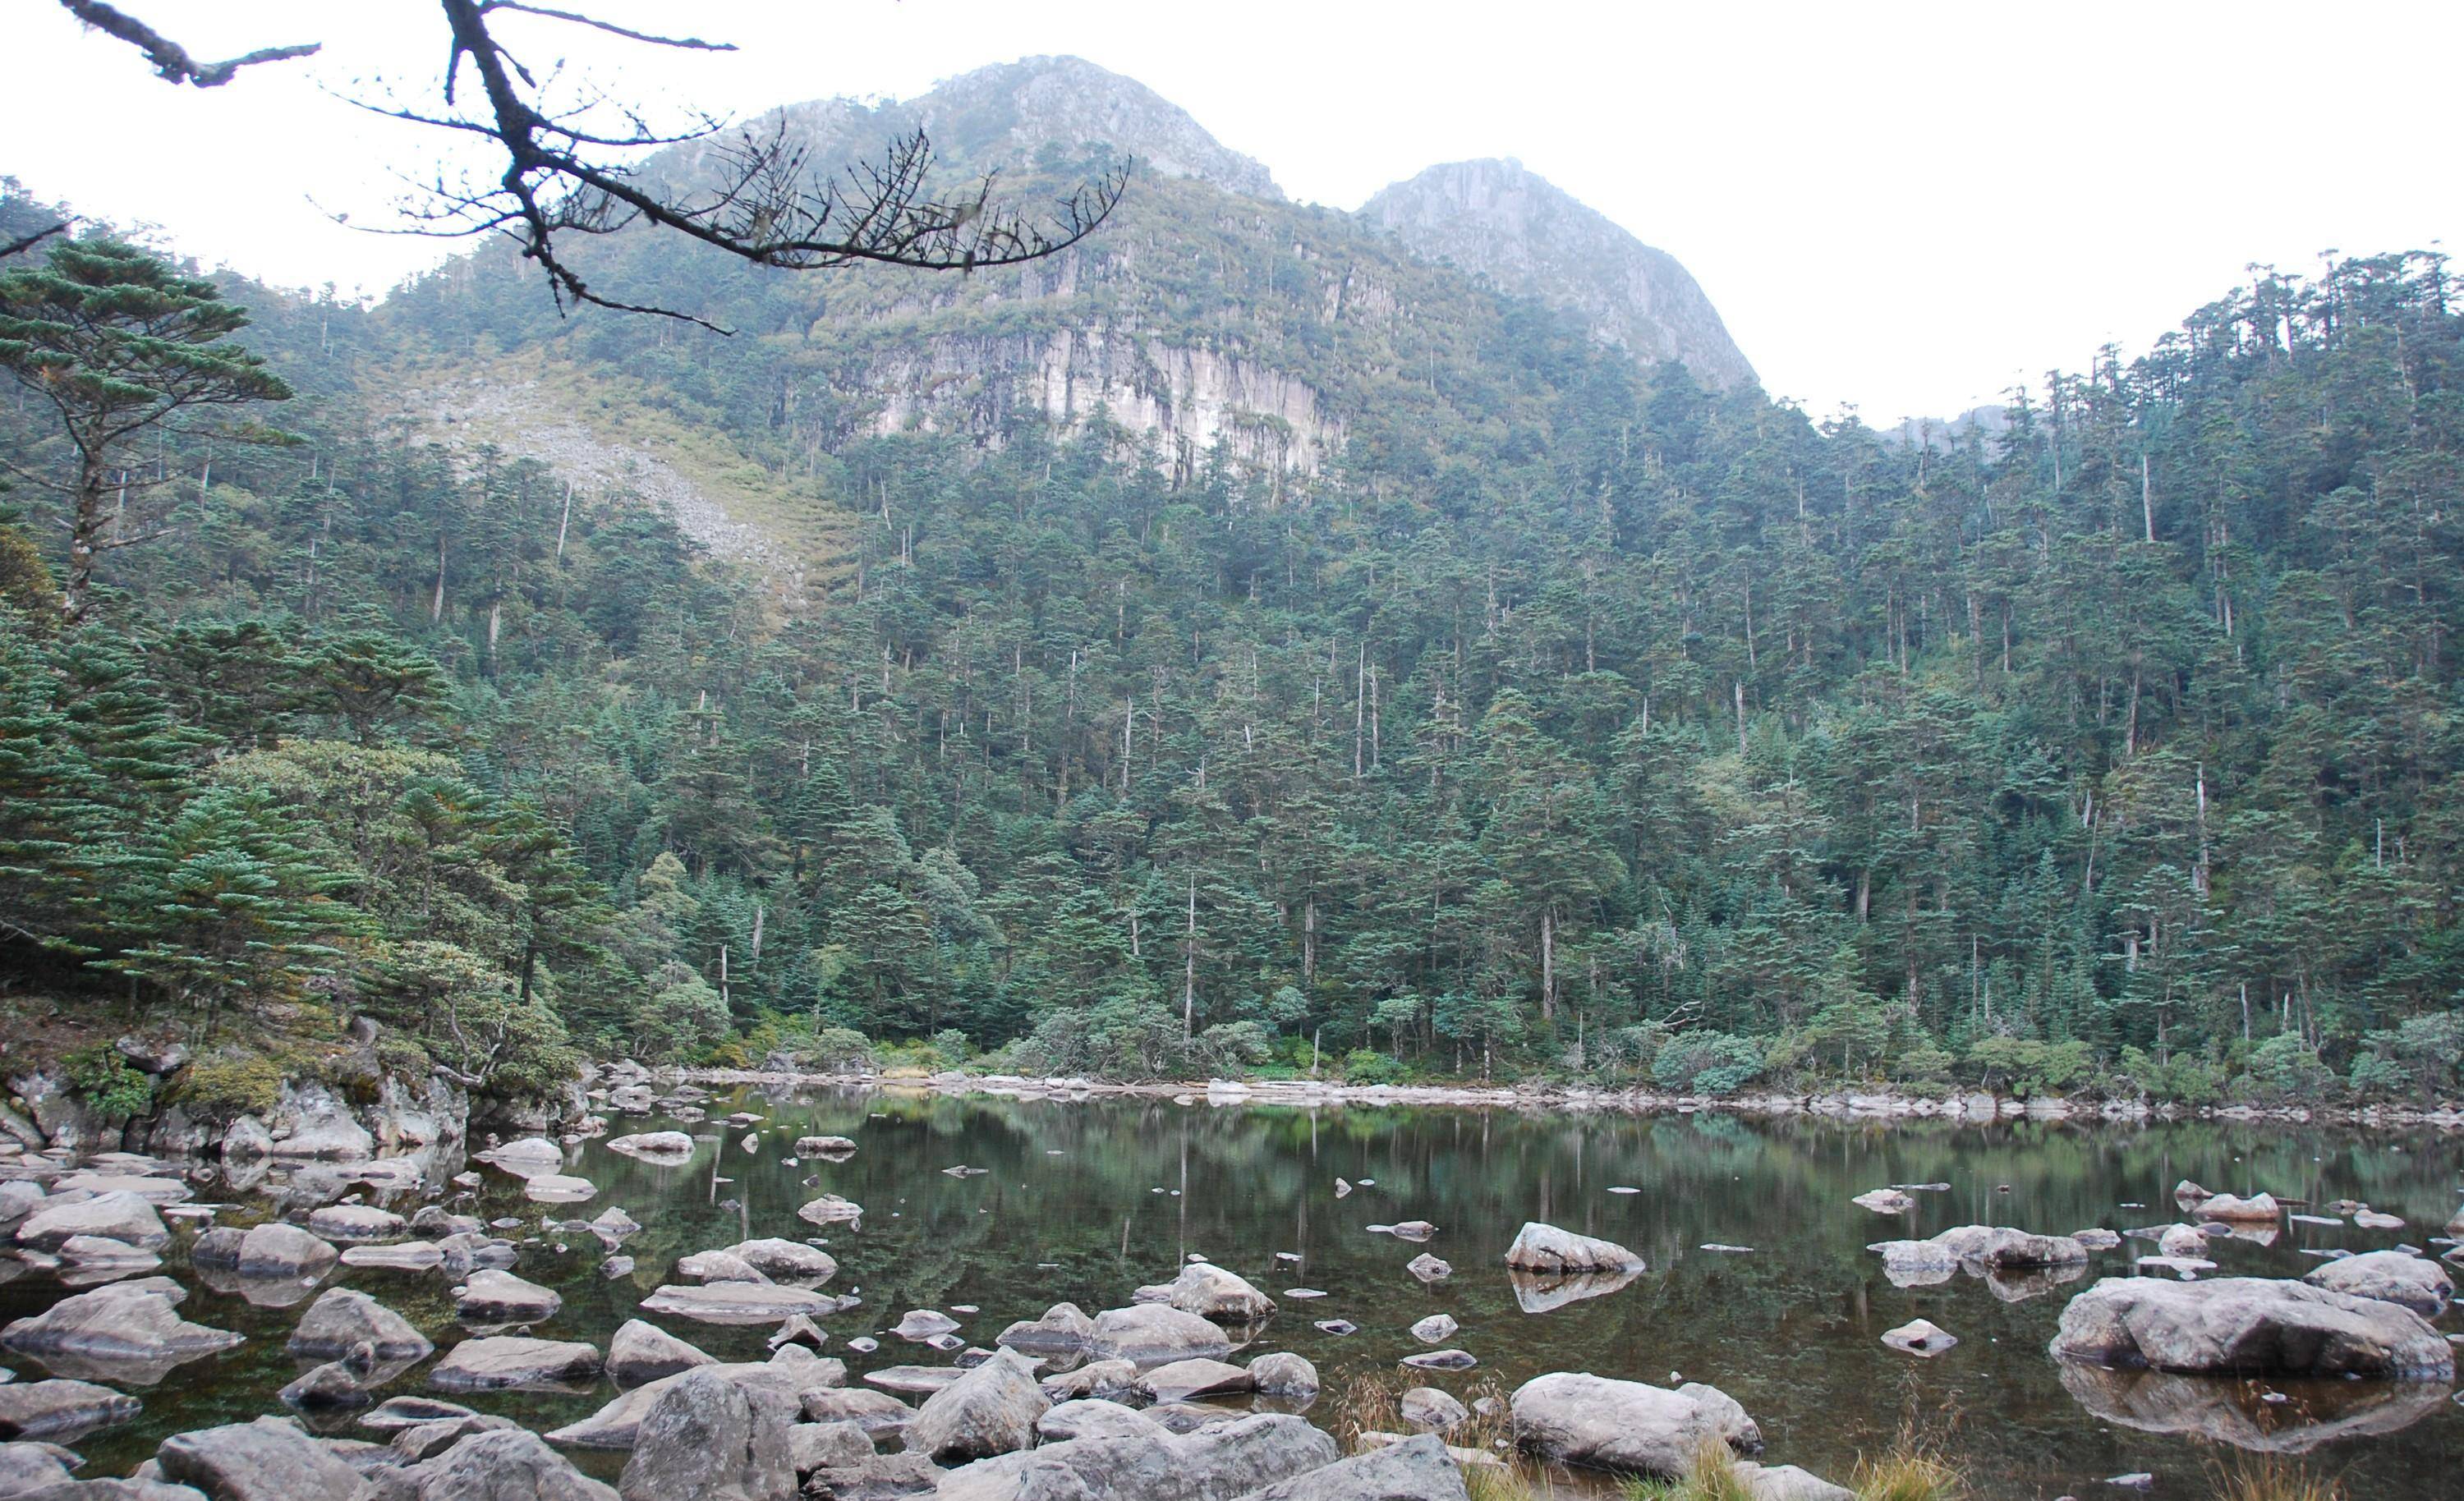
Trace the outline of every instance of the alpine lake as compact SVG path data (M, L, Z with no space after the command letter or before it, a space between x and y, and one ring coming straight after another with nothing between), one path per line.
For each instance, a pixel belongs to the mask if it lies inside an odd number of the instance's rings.
M2452 1137L2233 1121L1953 1123L1402 1107L1210 1106L1204 1098L1010 1098L902 1089L774 1088L715 1094L699 1120L620 1117L609 1134L683 1128L696 1150L672 1164L610 1152L601 1137L566 1148L563 1167L597 1188L586 1203L532 1203L518 1176L474 1162L480 1186L378 1198L403 1213L429 1201L492 1221L522 1246L516 1274L560 1293L563 1307L533 1333L602 1345L689 1253L768 1235L823 1244L841 1268L825 1290L862 1300L822 1321L854 1385L869 1370L954 1358L889 1332L909 1309L947 1312L974 1345L1065 1300L1094 1314L1199 1256L1241 1273L1281 1305L1234 1358L1287 1350L1314 1361L1325 1386L1310 1416L1330 1428L1364 1382L1437 1385L1470 1403L1552 1370L1720 1386L1758 1421L1771 1461L1839 1480L1907 1432L1938 1447L1986 1497L2122 1494L2107 1479L2145 1471L2159 1495L2202 1495L2248 1454L2294 1456L2371 1501L2427 1501L2464 1490L2464 1410L2446 1381L2248 1381L2109 1371L2057 1362L2046 1350L2067 1298L2156 1248L2127 1231L2184 1219L2169 1196L2178 1180L2321 1205L2355 1199L2407 1222L2402 1230L2299 1222L2211 1242L2218 1275L2298 1277L2332 1250L2449 1249L2441 1229L2456 1207L2464 1142ZM290 1326L322 1286L356 1286L407 1316L442 1348L462 1338L445 1274L341 1266L316 1283L219 1293L187 1264L195 1224L181 1225L163 1270L192 1289L182 1315L248 1339L141 1386L142 1416L74 1440L90 1476L124 1474L170 1433L282 1411L275 1392L309 1364L283 1354ZM1896 1286L1867 1244L1974 1224L2057 1233L2101 1226L2126 1234L2072 1281L2038 1273ZM1633 1279L1565 1301L1509 1276L1503 1254L1526 1220L1620 1242L1649 1263ZM441 1394L543 1430L584 1417L615 1394L605 1381L587 1392ZM1405 1370L1414 1322L1441 1312L1462 1327L1445 1340L1480 1362L1464 1372ZM276 1212L281 1172L244 1194L217 1175L194 1186L224 1225L247 1226ZM762 1360L770 1330L653 1320L722 1360ZM31 1270L0 1286L0 1320L36 1313L75 1290ZM615 1205L643 1226L620 1246L634 1270L605 1275L609 1248L577 1224ZM1956 1335L1958 1345L1930 1360L1885 1347L1881 1334L1920 1317ZM862 1205L860 1224L807 1225L796 1210L825 1191ZM1911 1211L1882 1215L1850 1200L1890 1185L1920 1186ZM794 1158L800 1136L847 1136L858 1148L841 1161ZM1425 1283L1405 1269L1423 1251L1451 1263L1452 1275ZM623 1453L575 1453L584 1470L612 1480ZM425 1393L425 1364L399 1376L379 1395ZM1424 1243L1372 1229L1411 1220L1437 1227ZM44 1373L39 1359L11 1355L20 1381ZM355 1433L345 1414L316 1420L319 1432Z

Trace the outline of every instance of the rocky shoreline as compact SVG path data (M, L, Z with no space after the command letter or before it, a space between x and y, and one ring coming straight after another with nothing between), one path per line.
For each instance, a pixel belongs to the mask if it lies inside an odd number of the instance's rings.
M1161 1099L1183 1104L1294 1106L1418 1106L1640 1115L1705 1113L1763 1118L1800 1116L1848 1120L1932 1120L1972 1125L2016 1120L2143 1122L2198 1120L2464 1131L2464 1101L2422 1106L2184 1106L2138 1099L2019 1098L1978 1092L1930 1096L1881 1091L1826 1092L1802 1097L1767 1093L1724 1096L1689 1096L1553 1084L1516 1086L1350 1084L1309 1080L1123 1081L943 1072L928 1075L828 1072L766 1067L759 1069L690 1068L674 1071L675 1077L703 1086L781 1088L860 1087L1024 1099Z

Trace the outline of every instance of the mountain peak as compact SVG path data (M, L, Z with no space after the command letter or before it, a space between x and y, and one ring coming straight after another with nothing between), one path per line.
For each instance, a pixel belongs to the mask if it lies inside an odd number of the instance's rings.
M1510 294L1534 297L1584 316L1597 335L1648 360L1677 359L1705 384L1724 389L1755 381L1755 374L1696 281L1675 258L1648 245L1519 162L1507 157L1443 163L1382 190L1362 206L1360 217L1394 234L1423 258L1445 260Z
M1284 196L1265 164L1225 147L1183 110L1137 81L1074 55L1039 55L977 69L937 83L931 91L892 108L912 116L953 156L978 162L1016 158L1049 143L1069 147L1104 146L1135 157L1143 167L1170 176L1195 178L1244 196L1280 202Z

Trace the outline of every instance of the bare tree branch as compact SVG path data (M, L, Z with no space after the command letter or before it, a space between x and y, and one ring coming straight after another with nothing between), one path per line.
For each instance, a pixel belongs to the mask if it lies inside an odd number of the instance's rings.
M494 139L506 155L502 173L483 185L423 184L403 208L407 233L450 237L503 233L542 270L560 312L581 305L673 317L726 334L710 320L678 310L631 302L601 293L565 256L561 237L612 234L638 224L666 229L759 266L807 271L862 262L966 272L1042 258L1067 250L1108 220L1126 189L1132 163L1125 162L1066 194L1039 218L996 204L991 173L945 202L933 189L937 159L921 130L891 143L883 158L827 174L810 161L810 148L790 141L783 117L763 132L745 129L721 140L725 122L705 115L684 130L657 130L636 110L593 93L575 102L544 103L556 77L544 84L491 32L491 17L513 15L581 26L644 45L695 51L735 51L733 44L636 31L577 11L514 0L438 0L451 33L441 112L352 99L354 104L410 123ZM199 65L175 44L102 0L60 0L80 20L142 49L166 80L216 87L243 65L314 54L319 44L263 50L222 63ZM691 190L646 186L622 154L708 140L715 142L704 163L715 183ZM461 112L457 96L466 64L479 83L485 105Z
M14 240L5 245L0 245L0 260L23 253L48 239L66 231L74 222L73 218Z
M667 37L638 32L576 12L519 3L515 0L483 0L482 11L513 11L579 24L631 40L672 48L726 52L737 51L734 43L714 42L689 37Z
M153 65L159 77L175 84L187 83L204 89L228 84L241 68L261 63L293 59L318 54L320 42L261 49L219 62L202 63L192 58L187 50L143 23L101 0L59 0L63 7L86 25L137 47Z

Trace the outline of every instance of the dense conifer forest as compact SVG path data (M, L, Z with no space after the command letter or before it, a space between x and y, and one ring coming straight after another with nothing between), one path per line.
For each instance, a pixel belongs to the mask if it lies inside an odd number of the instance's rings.
M2464 326L2438 256L2353 257L2307 276L2263 271L2145 345L2013 394L2007 430L1915 444L1637 362L1561 315L1418 262L1346 217L1156 179L1067 262L957 282L637 261L737 337L597 312L562 320L511 257L460 261L372 308L218 278L249 322L226 334L293 394L248 408L260 433L160 424L116 499L90 608L63 620L68 531L49 476L74 466L58 415L22 377L1 401L0 999L25 1027L96 1007L179 1020L206 1055L184 1088L253 1099L287 1055L370 1015L398 1061L507 1091L545 1086L583 1053L713 1063L896 1061L1144 1078L1301 1070L1353 1079L1561 1077L1705 1093L1850 1082L2140 1094L2179 1101L2452 1095L2464 1051L2458 617ZM1306 381L1338 438L1311 467L1255 460L1291 431L1180 451L1103 414L1066 429L986 386L960 422L887 432L869 418L885 340L1047 337L1093 323L1233 353ZM803 564L801 591L694 543L661 508L481 445L450 450L402 415L398 393L441 371L515 369L724 450L781 501L768 524ZM100 1052L82 1056L86 1088L148 1087ZM59 240L0 263L0 280L44 274ZM18 192L0 205L0 242L46 211Z

